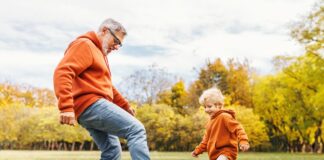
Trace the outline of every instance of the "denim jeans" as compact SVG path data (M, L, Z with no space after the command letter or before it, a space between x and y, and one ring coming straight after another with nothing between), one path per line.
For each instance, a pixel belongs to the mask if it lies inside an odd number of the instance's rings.
M133 160L149 160L149 150L147 144L146 132L144 127L142 123L130 114L118 106L104 99L100 99L94 103L81 114L78 119L79 124L88 130L93 139L101 151L101 160L121 160L121 148L120 143L118 137L127 139L127 143L132 159Z

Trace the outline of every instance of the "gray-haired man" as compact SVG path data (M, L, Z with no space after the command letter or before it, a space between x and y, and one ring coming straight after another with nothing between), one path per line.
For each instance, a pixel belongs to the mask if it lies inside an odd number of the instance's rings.
M101 160L116 160L121 158L121 148L118 136L119 137L127 139L129 151L133 160L150 160L145 129L141 122L134 117L134 113L129 104L112 84L110 70L107 56L111 51L119 49L122 45L123 40L127 33L121 24L112 19L107 19L102 23L97 32L89 32L80 36L69 45L63 58L58 65L54 74L54 85L55 93L58 99L58 105L60 112L60 123L65 124L74 125L77 118L79 124L88 130L101 151Z

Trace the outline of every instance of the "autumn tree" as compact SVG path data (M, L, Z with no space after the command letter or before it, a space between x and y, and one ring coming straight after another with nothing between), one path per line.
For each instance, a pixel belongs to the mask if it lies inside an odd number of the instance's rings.
M128 100L134 101L140 105L145 103L152 104L156 102L157 100L158 94L170 88L174 80L173 76L169 73L167 72L163 69L159 68L155 65L151 65L146 69L142 69L134 71L131 75L123 79L118 86L119 87L121 92L125 95Z

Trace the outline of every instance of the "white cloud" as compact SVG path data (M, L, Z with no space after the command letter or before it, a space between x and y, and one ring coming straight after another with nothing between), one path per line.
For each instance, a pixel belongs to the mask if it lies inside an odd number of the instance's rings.
M220 57L224 60L234 57L240 59L248 58L261 73L267 73L271 71L270 61L273 56L281 54L294 54L300 51L301 47L289 39L289 24L308 14L316 0L227 0L206 0L202 1L190 0L153 0L149 1L143 0L126 0L114 1L110 0L92 1L81 0L57 1L52 0L45 1L41 0L19 1L14 0L2 2L0 8L0 62L0 76L4 79L10 79L18 83L29 83L36 86L52 88L52 71L62 56L66 46L77 36L89 30L94 30L108 16L120 21L125 26L129 33L125 41L125 49L121 49L119 53L115 53L109 57L112 67L115 84L134 70L154 63L173 73L191 80L197 75L192 69L202 67L207 58L212 58ZM135 46L128 49L134 49L134 52L128 51L126 46ZM144 49L149 46L154 46L150 49ZM131 53L137 54L132 57ZM137 56L143 52L142 56Z
M11 81L15 83L22 83L40 87L52 88L52 78L54 69L63 54L53 53L36 54L32 52L20 51L16 51L0 50L0 63L1 67L0 74L0 81Z

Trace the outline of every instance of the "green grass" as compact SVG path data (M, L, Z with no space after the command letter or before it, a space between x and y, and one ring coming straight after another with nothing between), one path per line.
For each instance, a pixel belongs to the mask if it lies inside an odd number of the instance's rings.
M95 151L91 152L83 151L82 152L76 151L72 152L66 151L0 151L0 160L95 160L99 159L100 153ZM287 153L253 153L239 153L239 157L238 160L324 160L324 154L309 154L293 153L295 154ZM208 160L206 153L202 154L198 159L191 157L190 152L151 152L151 159L154 160ZM129 152L123 152L122 156L122 160L130 160Z

